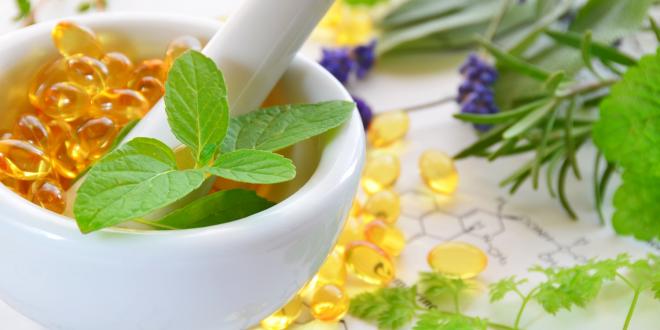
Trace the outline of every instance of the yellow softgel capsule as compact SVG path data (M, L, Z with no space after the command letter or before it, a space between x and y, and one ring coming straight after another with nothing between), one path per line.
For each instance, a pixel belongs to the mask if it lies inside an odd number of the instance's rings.
M33 144L42 148L42 149L48 147L49 137L49 130L47 126L43 124L41 120L36 116L28 114L21 116L16 123L12 137L19 137Z
M362 174L361 185L364 190L369 194L373 194L386 188L393 186L400 174L400 163L398 157L392 153L384 152L371 152L368 157L365 168Z
M64 194L64 190L60 184L51 180L47 180L43 181L39 180L40 181L34 181L31 186L30 199L36 204L57 213L62 213L66 207L66 199Z
M352 203L351 208L349 212L349 216L356 218L360 216L362 210L362 206L358 198L355 198Z
M87 92L79 85L69 82L59 82L54 84L43 93L43 106L41 109L44 113L52 118L67 121L72 121L77 119L83 115L89 106L90 98Z
M476 246L462 242L449 242L442 243L434 247L429 253L427 257L428 263L433 270L446 276L456 278L467 279L475 277L485 269L488 263L488 259L484 252Z
M0 140L0 176L21 180L35 180L44 178L50 174L52 168L49 157L40 149L25 141L9 139Z
M80 145L80 150L84 157L93 160L99 159L107 150L114 140L118 132L118 129L112 120L106 117L97 118L88 120L77 129L77 134Z
M326 284L317 288L314 293L311 300L310 307L311 314L315 319L328 322L340 320L347 312L349 307L349 298L343 287L332 284Z
M376 219L380 219L389 224L393 224L398 220L400 213L400 199L398 194L392 190L386 189L387 190L382 190L374 194L368 198L363 208L362 217L365 223L368 223Z
M154 105L164 94L165 88L162 82L158 79L154 77L150 76L146 76L133 83L131 88L139 92L148 100L151 105Z
M108 88L123 88L127 86L132 74L134 67L132 62L125 54L118 52L111 52L105 54L101 60L108 70L108 76L106 80L106 84Z
M370 144L375 147L386 147L404 138L408 131L409 127L409 117L407 113L402 111L394 111L375 116L367 132L367 137Z
M374 220L365 227L365 236L368 241L380 247L391 256L396 256L400 255L404 248L406 243L402 232L398 229L380 220Z
M181 55L185 52L189 50L194 50L199 51L202 49L202 45L200 41L196 38L191 36L183 36L177 38L170 42L167 49L166 56L164 61L163 70L165 70L164 74L165 78L174 61Z
M364 224L360 218L354 217L349 216L346 220L343 228L338 239L337 245L342 248L354 241L364 240Z
M68 21L64 21L58 23L51 32L52 38L56 47L63 56L67 57L79 54L83 54L97 58L100 58L103 54L101 45L93 31L87 28Z
M135 68L132 74L130 79L129 86L131 86L144 77L149 76L154 77L164 82L165 78L164 74L165 70L164 62L159 59L150 59L142 62Z
M372 243L364 241L356 241L351 243L346 247L345 256L346 265L349 271L358 278L367 283L382 286L386 285L393 280L395 273L394 265L387 253L377 246Z
M41 109L44 107L43 102L43 96L46 90L47 90L54 84L58 82L62 82L67 80L66 65L64 59L59 59L52 62L45 64L37 73L32 80L28 93L30 103L36 108Z
M334 284L340 286L344 286L346 282L347 274L343 250L340 246L336 246L330 253L317 273L313 278L306 286L305 294L310 290L314 290L320 286L326 284Z
M101 61L90 56L78 54L67 58L65 62L67 74L69 81L73 82L82 87L91 95L95 94L104 89L106 85L106 81L109 76L109 71L106 65Z
M265 330L282 330L288 328L292 323L296 321L301 314L303 305L301 297L297 295L283 307L265 319L261 321L260 326Z
M100 117L104 116L110 118L119 125L123 125L129 121L142 118L150 109L149 101L139 92L129 89L110 89L102 92L95 96L92 100L92 106L91 110L93 115Z
M419 160L419 166L420 174L424 182L429 188L435 192L448 195L452 194L456 191L458 184L458 174L452 158L442 152L433 150L428 150L423 153Z

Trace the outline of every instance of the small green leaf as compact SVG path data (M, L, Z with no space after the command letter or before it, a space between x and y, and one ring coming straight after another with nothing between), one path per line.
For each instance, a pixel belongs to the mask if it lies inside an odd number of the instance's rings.
M396 287L390 288L383 288L374 292L362 293L351 299L351 303L349 308L349 312L352 316L369 321L377 321L379 329L389 329L394 330L402 327L411 322L415 315L416 307L415 301L416 297L416 286L409 288L400 288Z
M18 21L28 17L31 13L32 12L32 8L31 1L29 0L16 0L16 4L18 8L19 12L18 13L14 18L15 21Z
M473 318L455 314L451 314L436 310L430 310L420 315L420 316L418 321L412 330L484 330L488 329L488 321L478 318Z
M90 2L83 2L79 4L77 10L78 12L83 13L87 12L92 8L93 4Z
M505 124L496 127L487 132L479 137L477 141L462 150L453 157L455 159L460 159L468 157L476 154L482 151L486 150L490 147L496 144L501 140L503 132L509 128L511 124Z
M608 43L617 39L625 36L630 33L637 31L647 16L650 7L654 0L636 0L632 1L610 0L589 0L586 4L581 7L570 27L570 31L583 32L592 29L594 40Z
M527 282L527 279L518 280L514 275L509 277L505 278L498 281L489 285L489 289L490 301L491 303L502 300L506 295L512 292L516 293L520 293L519 286Z
M127 123L118 133L109 149L109 151L114 150L130 132L139 122L139 119L137 119Z
M275 204L257 195L254 191L238 189L232 190L220 191L196 200L182 208L175 210L160 220L155 223L157 224L179 229L197 228L221 224L240 219L262 211L274 205Z
M596 41L590 40L588 48L582 50L602 60L616 63L628 66L634 65L636 64L636 60L614 48L602 43ZM582 48L582 35L575 32L563 32L552 30L546 30L545 33L550 37L557 42L570 47L578 49L578 48Z
M240 182L263 184L270 184L282 182L290 180L294 178L296 172L295 167L290 159L278 154L262 150L242 149L222 154L218 157L212 167L206 168L209 173L228 179Z
M552 73L550 77L544 82L544 88L550 92L552 92L556 91L558 87L564 80L566 76L565 72L563 71L557 71Z
M530 63L529 63L522 59L514 56L500 49L485 39L479 39L479 43L489 51L497 60L497 65L509 68L515 71L535 79L543 81L547 79L551 74L543 69Z
M660 29L657 24L655 20L651 17L649 15L649 20L652 31L653 31L656 38L656 41L660 42Z
M325 132L340 125L350 118L355 108L354 103L345 101L331 101L314 104L290 105L277 106L255 111L238 117L232 118L227 135L222 145L222 152L226 153L239 149L256 149L270 151L279 150Z
M456 12L463 9L474 2L473 0L447 0L443 1L431 0L411 0L403 3L388 13L389 14L380 21L380 26L386 29L391 29L395 27L417 22L423 20L442 16Z
M122 223L143 216L183 198L202 184L205 175L199 170L177 171L174 155L171 149L158 140L147 138L136 138L114 150L101 159L91 170L78 191L74 206L75 217L81 232L87 233Z
M177 58L169 72L166 84L165 102L168 119L172 131L179 141L190 147L199 165L207 165L221 144L227 132L229 117L226 86L222 74L211 59L196 51L188 51Z
M543 118L547 115L555 108L556 104L556 99L546 103L528 114L506 130L503 134L503 139L510 139L519 136L527 131L533 127Z
M500 124L522 116L537 108L548 100L540 100L534 102L528 103L513 109L504 111L494 114L475 114L461 113L453 114L455 118L465 121L478 124Z
M368 7L374 6L380 3L388 2L390 0L345 0L346 4L353 6L370 6Z

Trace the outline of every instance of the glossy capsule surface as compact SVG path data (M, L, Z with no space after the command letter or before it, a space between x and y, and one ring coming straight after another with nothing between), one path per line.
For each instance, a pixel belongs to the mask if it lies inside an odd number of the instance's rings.
M363 221L359 218L353 217L348 217L345 222L344 226L341 232L338 240L337 245L342 248L354 241L364 240L364 225Z
M309 289L313 290L324 284L334 284L338 286L343 286L346 284L347 272L344 257L344 251L339 247L335 247L328 256L319 270L308 285Z
M64 194L64 190L60 185L60 184L52 180L46 180L42 181L34 181L31 187L31 200L36 204L57 213L62 213L66 207L66 199Z
M373 194L384 189L391 187L397 180L400 174L400 165L399 158L394 154L386 152L373 152L369 154L362 176L361 185L365 192L369 194Z
M405 247L406 242L402 232L398 229L380 220L375 220L366 225L364 233L366 240L380 247L391 256L399 256Z
M41 120L36 115L27 114L19 117L14 129L12 136L23 139L43 149L47 148L50 134L47 126L43 124Z
M165 89L164 84L158 79L154 77L150 76L146 76L133 83L135 84L131 88L141 93L149 102L152 106L164 95Z
M80 145L80 151L84 156L86 158L93 160L99 159L107 150L113 142L118 132L117 128L112 120L106 117L101 117L99 118L91 119L87 121L78 128L77 133Z
M165 79L164 72L166 72L163 60L157 59L150 59L141 62L134 70L131 75L129 86L132 86L138 81L144 77L149 76L154 77L162 81L166 80Z
M434 247L428 254L427 259L429 266L435 271L449 277L467 279L475 277L485 269L488 263L488 259L485 253L480 249L472 244L461 242L449 242L442 243Z
M42 66L32 80L28 92L29 100L33 107L40 109L44 108L44 93L54 84L58 82L63 82L67 80L66 65L64 59L60 58L52 62L50 62Z
M407 113L402 111L394 111L381 114L375 116L367 132L367 138L370 144L375 147L387 147L403 139L407 133L409 128L409 117Z
M67 57L79 54L82 54L98 58L102 57L102 47L94 32L87 28L68 21L64 21L58 23L53 29L51 33L54 44L62 56Z
M310 309L312 316L318 320L329 322L335 322L340 320L347 312L349 308L349 298L343 287L332 284L325 284L316 289L312 297L310 305Z
M97 94L92 100L92 112L95 116L111 118L114 122L121 125L136 119L142 118L150 109L150 105L147 99L139 92L129 89L110 89Z
M182 36L173 40L168 46L168 47L163 65L164 77L167 77L167 73L176 59L185 52L189 50L194 50L199 51L203 48L200 40L192 36Z
M0 177L7 177L20 180L35 180L44 178L50 174L52 168L49 158L42 150L31 144L25 141L9 139L0 140Z
M131 77L134 68L134 66L131 60L124 54L120 52L111 52L105 54L101 60L108 70L108 76L106 80L106 84L108 88L126 88Z
M277 311L265 319L261 321L260 326L265 330L282 330L287 328L297 320L301 314L303 305L301 297L299 295L295 295L287 304Z
M392 261L385 251L372 243L364 241L356 241L347 245L345 253L345 259L348 270L358 278L367 283L382 286L386 285L393 280L395 273L395 268Z
M389 189L377 192L368 198L363 208L362 217L365 223L368 223L376 219L380 219L389 224L394 224L398 220L400 213L400 199L397 193Z
M428 150L423 153L419 160L419 168L422 179L429 188L435 192L447 195L453 194L457 189L459 178L453 159L443 152L432 150Z
M89 106L90 102L90 96L82 87L74 83L68 82L59 82L52 85L43 93L42 110L45 114L53 118L66 121L72 121L77 119L82 116Z
M92 95L97 93L106 88L106 82L109 76L109 71L106 65L102 62L94 57L78 54L65 59L68 80L84 88L88 94Z

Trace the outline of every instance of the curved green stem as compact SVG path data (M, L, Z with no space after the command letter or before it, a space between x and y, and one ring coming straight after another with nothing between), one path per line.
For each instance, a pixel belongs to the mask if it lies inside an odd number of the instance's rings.
M520 329L519 325L521 321L523 313L526 307L533 296L536 290L536 288L532 290L525 296L524 296L523 300L516 317L513 327L515 329Z
M633 314L636 307L637 302L639 298L641 290L637 288L634 292L633 300L632 301L626 317L624 325L622 329L627 330L630 324L631 319Z

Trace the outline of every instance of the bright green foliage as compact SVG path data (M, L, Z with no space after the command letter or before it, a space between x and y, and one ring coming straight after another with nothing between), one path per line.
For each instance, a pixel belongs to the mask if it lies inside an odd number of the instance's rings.
M281 155L262 150L242 149L219 155L212 167L207 168L208 172L214 175L228 179L240 182L264 184L270 184L288 181L294 178L296 173L296 169L291 160Z
M458 279L450 278L438 273L432 272L420 272L419 289L423 296L433 301L437 301L458 295L463 291L469 288L468 284L463 279Z
M17 15L13 19L17 21L20 20L27 18L31 13L32 9L31 1L29 0L16 0L16 5L19 11Z
M416 287L410 288L383 288L374 292L364 293L352 298L349 311L351 315L365 320L374 321L378 324L379 329L399 329L413 320L416 310L415 300L416 298Z
M169 124L178 140L190 147L198 163L203 165L208 164L226 135L229 119L229 108L227 98L227 92L223 76L211 59L196 51L189 51L178 57L169 72L166 84L165 104Z
M354 103L343 101L330 101L316 104L288 105L276 106L256 111L231 119L229 130L222 146L222 152L229 152L238 149L256 149L270 151L282 149L338 126L347 120L351 115L355 107Z
M269 208L275 204L257 195L254 191L238 189L233 190L219 191L196 200L182 208L175 210L156 223L159 225L179 229L197 228L220 224L243 218Z
M455 315L442 312L435 310L431 310L420 315L419 320L413 328L413 330L487 330L488 322L479 318L470 318L459 315Z
M649 254L646 259L641 259L634 262L629 265L631 273L631 279L640 290L650 290L653 292L656 299L660 300L660 255Z
M174 154L170 148L158 140L147 138L137 138L109 153L90 170L87 178L79 189L74 208L74 213L80 230L85 233L116 225L131 219L146 215L154 210L168 205L184 197L202 184L205 174L200 170L177 170Z
M498 281L489 285L490 301L492 303L501 300L508 294L512 292L520 292L519 286L520 286L528 282L526 279L518 280L515 275L505 278Z
M575 19L571 25L571 30L579 32L585 32L591 29L594 33L594 39L605 42L609 42L635 31L647 17L649 8L654 0L633 0L629 1L611 0L589 0L585 5L580 8Z
M345 0L346 3L353 6L357 6L361 5L366 6L372 6L376 5L380 3L388 2L390 0Z

